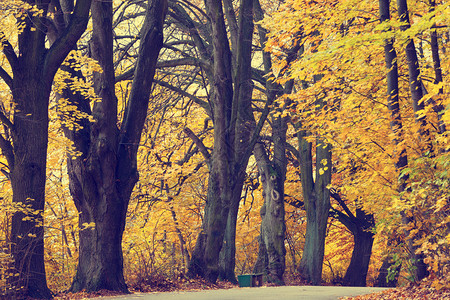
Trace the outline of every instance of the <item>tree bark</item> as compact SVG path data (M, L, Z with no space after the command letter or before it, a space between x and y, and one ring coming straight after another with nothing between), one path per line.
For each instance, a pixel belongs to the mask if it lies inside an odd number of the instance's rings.
M51 292L47 286L44 262L44 236L43 215L45 200L46 160L48 137L48 107L52 83L55 73L67 55L74 46L86 27L88 22L90 0L79 0L76 4L69 20L69 24L48 50L46 46L46 35L47 29L45 20L49 7L49 1L27 1L30 5L35 5L42 10L42 17L30 15L24 20L25 26L18 37L18 57L6 37L2 36L2 50L10 65L12 76L5 72L0 72L0 76L10 87L15 105L12 122L2 113L1 120L11 133L11 140L4 136L0 136L0 147L8 162L13 193L13 202L21 207L12 217L11 230L12 252L14 260L14 271L19 275L10 281L13 291L21 294L12 297L51 298Z
M233 70L231 51L223 13L222 2L217 0L210 0L206 2L207 13L211 22L213 45L213 66L214 70L211 97L212 111L214 127L214 148L210 163L210 171L207 197L202 228L197 240L189 268L189 275L194 276L198 275L212 282L216 281L220 273L228 280L235 281L234 271L235 261L235 227L245 171L251 152L252 145L248 137L253 133L255 123L251 106L253 86L251 75L251 46L253 31L252 0L241 0L236 66ZM221 267L219 263L220 253L223 247L224 237L226 242Z
M343 281L344 284L348 286L366 286L366 279L368 271L374 238L374 234L372 231L375 225L374 216L363 211L360 207L356 206L356 213L352 213L352 212L338 193L333 189L330 191L331 195L339 204L343 211L332 208L334 215L341 223L345 225L352 234L354 239L354 246L350 263L346 271Z
M327 223L330 207L330 192L327 187L331 181L331 146L318 139L316 151L316 181L314 181L313 176L312 144L305 139L307 133L303 130L298 133L300 161L301 177L304 201L307 216L306 239L302 257L299 268L300 275L308 282L314 285L321 285L321 280Z
M344 284L350 286L366 286L366 279L372 251L372 247L374 239L374 234L369 231L363 231L359 230L354 233L354 247L350 264L348 268L344 277Z
M285 270L285 259L286 251L284 242L286 229L285 221L284 194L284 184L286 173L286 142L287 120L279 117L274 119L272 127L274 144L274 152L272 161L270 161L262 144L255 145L254 152L260 174L263 187L263 193L264 203L261 209L261 220L260 247L264 247L261 253L264 257L259 260L265 261L267 265L257 271L263 272L267 281L279 285L284 285L283 275Z
M284 284L283 276L285 269L285 256L286 252L284 244L286 232L286 228L284 216L284 183L286 176L286 146L287 118L276 118L272 120L272 137L274 148L273 159L270 160L266 150L261 143L255 144L254 154L260 171L263 188L264 203L260 212L262 221L260 236L258 237L259 247L259 251L257 260L254 266L254 273L263 273L265 281L273 282L278 285ZM278 95L289 94L292 90L293 82L289 81L284 87L269 80L266 83L266 96L272 103ZM264 68L264 74L267 75L272 71L272 62L270 53L263 51L262 55ZM264 14L259 1L254 0L255 17L255 21L258 22L264 19ZM259 36L259 40L262 47L267 41L267 32L261 25L257 25ZM288 54L287 65L297 56L298 49L294 47ZM276 181L267 180L272 176L276 176ZM275 200L277 193L281 199Z
M350 286L366 286L366 279L369 267L370 260L372 252L372 248L374 240L374 234L371 230L375 224L373 215L367 214L358 207L356 211L354 226L346 227L351 230L354 238L354 247L349 267L347 269L344 279L344 284Z
M230 208L228 215L227 223L224 237L223 246L220 253L219 270L219 279L228 281L233 283L237 283L235 272L235 266L236 262L235 258L236 252L236 230L239 207L242 191L245 174L240 174L240 178L237 179L237 183L233 191L232 196Z
M91 56L96 59L102 68L102 73L94 73L94 88L101 101L95 103L91 112L88 102L81 95L75 96L69 91L65 91L69 101L81 111L94 117L95 122L91 124L85 119L80 121L83 128L77 131L64 128L66 136L73 141L77 150L81 152L81 156L68 158L68 169L71 193L80 215L79 219L80 229L85 224L95 223L94 227L80 230L79 261L76 275L71 286L71 291L96 291L104 289L128 292L123 273L122 237L125 226L127 208L132 190L138 179L137 164L137 149L147 113L148 103L158 55L163 43L163 24L167 8L167 0L148 0L144 24L141 30L139 53L130 94L121 128L117 128L117 100L114 87L115 81L113 58L113 11L112 2L92 2L93 33L90 48Z
M419 115L418 112L424 109L424 102L420 101L424 94L420 77L420 71L418 59L414 41L415 40L411 39L407 43L405 49L408 67L410 88L411 96L413 104L413 108L416 115L416 121L420 123L421 128L426 126L426 120L424 115ZM409 13L407 2L407 0L397 0L397 4L399 17L400 21L404 24L400 27L403 32L409 28L410 28ZM425 133L427 129L423 128L421 130L421 134Z

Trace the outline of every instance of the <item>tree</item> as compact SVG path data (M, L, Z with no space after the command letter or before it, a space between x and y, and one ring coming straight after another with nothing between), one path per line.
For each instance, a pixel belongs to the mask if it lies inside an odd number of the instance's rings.
M239 31L232 34L231 40L237 51L235 70L233 66L230 45L226 29L222 4L219 0L206 1L206 8L211 24L211 33L213 53L213 70L211 88L211 113L214 126L214 150L209 160L210 168L207 199L202 228L197 240L190 264L189 269L191 275L199 275L214 283L219 275L219 254L222 248L228 219L230 224L228 231L227 244L234 243L235 221L240 201L246 166L256 139L254 120L251 104L253 85L251 77L251 45L253 33L253 1L247 0L241 1L241 5L239 21ZM229 253L225 254L229 263L225 272L227 279L234 281L234 252L231 248ZM248 136L253 136L249 141ZM265 119L263 116L260 122Z
M426 230L422 226L430 207L436 207L433 203L434 196L419 195L426 185L424 175L429 179L443 176L440 169L442 158L434 158L437 152L433 148L449 143L436 134L442 132L442 119L439 114L442 102L440 76L436 69L440 59L438 48L422 43L417 48L412 41L417 36L435 41L433 36L447 9L442 6L438 8L432 3L398 1L398 18L379 24L374 17L378 15L377 11L382 8L382 17L390 16L388 1L375 5L369 2L349 3L331 1L318 3L314 2L288 1L268 22L272 37L268 44L274 53L291 41L286 37L299 35L306 50L292 65L288 76L282 77L280 81L294 79L307 84L291 97L297 104L290 109L301 121L303 127L314 136L323 137L333 146L333 167L336 171L333 176L333 186L339 187L346 199L358 199L357 208L368 215L373 214L377 224L376 228L378 235L401 236L409 247L395 249L403 251L397 257L408 262L404 266L412 275L416 270L423 275L425 267L420 256L430 252L417 241L431 241L423 235ZM312 74L321 74L323 79L312 84ZM398 79L409 73L409 85ZM355 174L351 175L354 163L361 167ZM407 52L399 51L394 46L394 40L398 49L406 44ZM388 94L387 105L385 89L380 94L380 87L387 86ZM434 192L441 195L440 180ZM438 167L426 171L425 165ZM436 79L434 84L429 82L428 76ZM412 23L407 18L409 14L415 19ZM412 261L408 259L409 253L415 257ZM431 96L424 93L427 89L431 90ZM280 62L277 68L282 68L284 64ZM429 69L436 73L430 76ZM317 109L317 104L322 105L322 109ZM322 103L317 103L317 99L323 99ZM438 113L437 119L432 110ZM386 51L380 52L384 45ZM316 164L316 170L322 167Z
M375 233L373 232L375 223L373 214L366 213L356 202L355 214L351 211L338 193L332 189L331 192L331 197L335 199L342 208L344 212L339 211L333 207L331 213L336 214L336 218L349 229L353 236L354 240L354 246L350 263L346 271L343 281L344 284L350 286L366 286L366 280L370 262Z
M80 215L79 220L80 228L84 224L93 224L92 228L80 231L79 260L77 272L71 287L71 291L96 291L102 289L114 290L128 292L123 273L122 237L125 226L126 214L132 190L138 179L137 164L137 153L140 139L146 117L152 84L159 52L163 44L163 24L167 9L167 0L150 0L146 2L144 23L140 31L139 54L134 71L131 90L120 126L118 128L118 102L115 92L114 56L113 49L113 2L93 2L92 7L93 33L89 46L90 56L97 61L103 70L94 74L93 81L95 92L99 99L91 108L88 100L79 92L73 93L67 88L62 95L79 111L93 118L94 122L90 123L88 117L84 117L78 120L78 128L63 127L65 134L73 143L80 155L68 155L68 169L71 194Z
M22 209L15 213L12 219L11 235L14 269L18 274L17 281L12 283L17 290L23 286L23 295L40 298L51 298L51 293L47 286L45 272L43 239L44 235L43 216L45 197L46 162L48 136L48 106L53 79L57 70L67 55L73 48L87 26L91 0L79 0L75 5L70 1L46 1L4 2L0 5L8 12L12 13L17 9L22 12L15 15L19 26L16 47L6 36L2 29L1 34L2 51L9 65L0 67L0 75L10 88L14 105L12 120L2 111L1 118L6 130L0 138L0 147L7 160L13 192L13 202L18 204ZM49 28L59 21L51 17L52 7L60 8L66 4L72 4L67 11L68 25L48 49L46 43L46 33Z
M283 285L284 281L283 277L286 266L285 258L286 254L285 244L286 232L285 209L285 184L287 169L287 132L289 119L285 114L285 108L280 106L288 106L289 101L288 97L282 105L275 105L274 114L271 121L271 127L272 131L271 140L273 144L273 152L271 155L268 149L263 145L262 140L255 145L254 154L259 170L263 191L264 203L260 210L261 218L261 223L260 236L258 237L259 247L259 253L254 268L254 273L264 273L265 279L269 282L279 285ZM277 97L282 97L292 92L294 83L292 80L287 82L284 87L280 84L273 82L270 78L266 82L266 97L271 103L275 102ZM264 77L269 77L272 71L272 56L268 51L263 52ZM297 44L292 49L288 49L286 61L288 65L296 58L299 48ZM267 41L267 30L258 24L259 39L261 46L265 45ZM260 3L255 3L255 18L258 23L264 19L264 12L261 7Z
M272 135L274 142L273 158L271 160L260 142L255 146L254 153L257 162L263 189L264 204L261 208L261 232L258 238L259 246L259 252L257 261L254 268L255 272L260 273L264 273L267 281L279 285L284 285L283 275L285 270L285 258L286 252L284 243L286 227L285 221L284 196L284 185L286 174L286 141L287 121L286 117L277 117L272 120L273 124L272 129Z

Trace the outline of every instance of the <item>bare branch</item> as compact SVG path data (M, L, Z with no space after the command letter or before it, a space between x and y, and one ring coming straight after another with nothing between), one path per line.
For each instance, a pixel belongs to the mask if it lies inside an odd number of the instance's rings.
M339 204L343 209L351 220L355 220L356 218L353 213L352 213L348 207L345 202L337 192L335 189L330 189L330 196L336 200L337 200Z
M211 157L211 155L206 147L201 140L192 130L187 127L185 127L184 130L183 130L186 135L195 143L199 150L207 161L209 161Z
M2 151L2 153L5 157L8 163L8 167L10 171L13 170L14 166L14 153L13 148L11 142L7 140L0 134L0 148Z
M7 73L5 69L0 66L0 76L8 86L12 91L13 85L13 78Z
M14 73L17 67L18 63L18 59L16 55L13 47L7 39L4 33L0 31L0 41L2 45L3 49L3 52L9 63Z

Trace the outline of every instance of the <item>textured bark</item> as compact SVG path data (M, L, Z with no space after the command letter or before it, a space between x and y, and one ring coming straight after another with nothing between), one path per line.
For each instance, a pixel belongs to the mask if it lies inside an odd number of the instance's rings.
M263 192L264 204L261 209L261 217L262 221L261 225L260 242L260 250L263 257L258 259L268 264L258 270L263 272L267 281L280 285L284 285L283 275L285 270L285 259L286 251L284 243L286 227L284 218L285 214L284 201L284 184L286 173L286 155L285 151L287 124L285 119L279 118L273 120L272 132L274 143L274 153L273 160L270 161L262 144L255 145L254 152L260 174L263 187Z
M388 108L391 113L391 127L395 135L394 141L397 145L401 144L403 140L402 123L400 115L400 109L398 97L398 76L397 57L392 40L385 41L385 55L386 67L388 71L387 77L388 87ZM426 128L426 120L424 116L420 117L418 112L424 109L424 103L420 101L423 96L422 84L419 77L420 73L417 56L413 40L411 39L407 44L405 50L408 64L410 88L414 111L416 114L416 120L420 125L419 135L429 141L426 141L428 151L432 151L431 141L428 140L428 132ZM423 261L423 256L415 254L417 247L410 239L408 246L412 254L411 258L414 262L416 268L415 273L416 280L420 280L427 275L427 268ZM400 20L406 24L401 26L402 31L410 28L409 21L409 14L406 0L398 0L397 3ZM409 165L406 153L406 149L402 146L397 157L396 166L397 170L401 170ZM383 22L390 19L389 5L389 1L384 0L380 0L380 20ZM400 183L399 188L400 193L406 189L406 185L407 177L399 178ZM403 223L407 224L414 220L403 213ZM406 231L405 236L410 235Z
M394 144L399 145L403 140L403 131L399 100L397 55L393 44L393 40L390 39L385 41L384 49L387 74L387 102L388 108L391 114L390 119L391 119L390 126L395 135L394 138ZM406 153L406 149L403 147L397 150L397 159L395 164L396 168L400 170L408 165L408 162ZM389 1L387 0L379 0L380 12L380 18L381 22L390 20ZM404 179L399 188L402 192L405 188Z
M319 140L317 142L316 157L316 182L313 178L312 155L312 144L305 140L306 134L305 130L298 132L301 177L304 201L307 215L307 223L305 244L302 257L299 268L299 272L304 279L311 284L316 285L321 285L321 280L325 241L327 223L330 207L330 192L327 187L331 181L331 146L326 144ZM323 172L322 175L317 171L322 168ZM322 163L326 161L326 166Z
M431 154L433 150L432 142L429 136L429 132L427 128L427 122L424 114L419 114L420 111L424 109L425 106L424 101L421 101L424 95L422 84L420 77L420 71L418 59L413 39L411 39L406 46L405 50L408 64L410 90L415 114L416 122L418 122L420 127L419 132L420 137L424 140L426 144L425 149L422 150L423 153L429 152ZM427 266L424 262L424 258L423 254L415 254L419 246L415 245L414 240L410 239L407 241L409 250L411 254L411 261L415 268L414 275L416 281L420 281L428 275ZM409 13L407 2L407 0L397 0L397 5L400 19L405 25L401 26L401 30L406 30L410 28ZM408 218L407 213L403 213L403 223L408 224L414 222L414 216ZM409 231L407 231L404 236L409 236Z
M233 68L233 74L234 90L230 124L231 141L234 143L235 152L233 158L234 172L233 176L235 180L230 201L230 209L228 215L227 224L222 252L222 258L220 264L221 278L232 282L236 282L236 277L234 272L236 247L235 243L236 233L236 226L243 185L246 174L245 170L251 151L249 151L250 138L255 122L251 106L253 86L251 68L252 43L253 29L253 0L243 0L240 4L238 21L229 21L235 19L229 10L232 8L231 1L225 1L224 3L227 14L227 20L230 25L234 24L231 29L236 28L237 32L231 36L231 43L235 57Z
M127 292L123 271L122 237L125 226L127 208L132 190L138 179L137 166L137 153L140 137L146 117L149 98L158 55L163 41L162 27L167 7L166 0L149 0L147 6L146 16L141 32L139 52L130 94L121 128L117 128L117 101L114 88L115 83L113 59L113 33L112 29L113 13L112 2L104 2L96 1L92 3L93 34L90 44L90 54L102 66L102 73L94 73L94 88L101 101L95 103L91 111L86 99L79 95L73 95L69 90L65 96L81 111L94 117L95 122L91 124L86 120L79 120L82 130L74 131L64 128L66 136L73 141L81 156L68 158L68 169L71 193L80 216L79 221L81 229L84 223L94 223L96 227L80 230L79 262L76 275L72 284L71 291L96 291L104 289Z
M260 237L258 237L259 249L257 260L254 266L254 273L264 273L264 280L270 282L280 285L284 284L283 275L285 268L285 256L286 252L284 244L285 236L284 201L284 183L286 175L286 130L287 128L286 119L275 118L272 122L272 138L274 145L273 159L269 161L267 151L262 144L255 144L254 153L258 166L263 187L263 193L265 202L260 211L262 220ZM266 83L266 95L269 102L273 102L277 96L290 93L292 89L292 82L288 82L284 88L280 85L268 80ZM263 52L264 75L269 74L272 70L271 55L267 52ZM260 21L265 17L259 1L254 0L255 19L256 23ZM267 42L267 32L262 26L257 25L260 44L263 45ZM288 55L287 63L289 64L296 55L297 49L293 49ZM273 174L277 178L274 180L269 180ZM280 199L274 199L278 194Z
M332 208L334 215L341 223L345 225L352 234L354 239L354 246L350 263L346 271L343 281L344 284L348 286L366 286L366 279L368 271L374 238L374 234L372 231L375 225L374 216L363 211L360 207L356 207L356 213L352 212L337 192L333 189L330 189L331 195L339 204L343 211Z
M236 68L233 70L231 51L221 1L210 0L206 1L207 13L211 22L213 46L213 80L211 96L212 111L214 127L214 148L210 163L210 169L207 199L202 227L202 231L198 237L189 268L189 275L194 276L198 275L212 282L216 281L220 273L226 279L234 282L235 248L234 242L235 237L237 210L241 196L242 186L245 175L245 171L251 152L251 141L247 138L252 134L255 123L251 108L251 98L253 87L251 76L251 44L253 32L252 0L241 0L241 13L239 23ZM223 265L219 266L220 253L224 242L224 237L226 242L222 258Z
M237 283L235 272L236 236L236 229L239 207L245 175L244 173L240 173L240 178L237 178L237 183L234 188L231 200L230 209L228 214L227 223L225 231L223 245L220 253L219 270L219 279L228 281L233 283Z
M352 220L353 226L346 226L352 232L354 239L354 247L349 267L347 269L344 278L344 284L350 286L366 286L366 277L367 277L374 239L374 234L371 230L375 224L373 215L367 214L357 207L356 212L356 216Z
M366 286L366 279L369 266L372 249L374 238L374 234L369 231L363 231L359 230L353 234L354 238L354 247L350 264L348 268L344 277L344 284L350 286Z
M226 33L221 1L210 0L206 2L208 14L211 20L214 54L214 79L211 100L213 106L214 124L214 151L211 158L207 198L202 226L202 230L199 234L189 268L189 274L193 276L198 275L212 282L216 282L219 272L219 256L222 246L230 204L232 177L230 161L234 153L233 144L229 144L230 136L228 130L230 123L231 109L233 98L233 91L231 73L231 53Z
M46 48L46 28L44 19L49 8L49 1L26 1L42 10L44 17L31 16L23 21L27 24L18 37L19 56L15 54L13 48L6 38L2 39L2 50L10 65L12 72L12 77L6 72L1 72L1 76L10 87L15 105L12 122L2 114L2 122L10 130L12 142L3 136L0 137L0 146L7 159L13 193L13 203L28 206L25 210L13 213L11 231L12 253L14 260L14 270L19 275L9 282L20 295L15 295L10 297L21 297L50 298L51 292L47 286L44 262L44 237L43 216L45 197L46 163L48 136L48 106L52 83L55 73L69 52L75 45L77 41L87 26L90 0L79 0L76 5L67 27L55 41L49 49Z
M50 91L48 83L38 78L33 78L35 74L27 74L18 81L20 75L16 74L15 78L17 90L12 91L17 111L14 115L14 129L18 137L13 138L14 152L14 165L11 171L10 175L13 192L13 202L29 205L30 210L24 213L18 212L13 215L11 231L12 252L14 259L15 271L19 273L18 282L11 282L16 289L24 285L25 290L23 294L39 298L50 298L51 294L46 283L44 260L44 238L43 216L45 197L46 163L46 157L48 137L48 119L47 110ZM35 217L32 213L36 211L40 212ZM41 87L43 83L47 84L46 88ZM27 221L22 220L26 217L31 218Z

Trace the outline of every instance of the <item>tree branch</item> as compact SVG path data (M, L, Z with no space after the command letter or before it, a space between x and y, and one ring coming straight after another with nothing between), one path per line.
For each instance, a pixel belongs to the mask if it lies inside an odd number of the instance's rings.
M0 66L0 76L12 91L13 88L13 78L7 73L5 69Z
M206 147L200 139L192 130L187 127L186 126L183 130L184 133L195 143L199 150L201 152L208 164L209 166L209 162L211 158L211 155Z
M121 159L119 164L124 166L129 164L129 157L135 160L142 132L147 114L149 99L154 78L157 60L161 49L163 45L163 25L167 11L167 0L149 0L145 18L143 26L141 30L140 39L139 55L134 72L134 76L130 94L129 101L124 113L124 119L121 130L120 150L119 151Z
M156 83L161 86L169 89L181 95L190 99L206 110L207 114L210 116L210 107L208 103L209 102L204 101L197 97L189 93L178 87L172 85L164 81L159 80L155 80L155 84Z
M210 72L212 72L212 69L210 65L206 62L202 60L191 57L185 57L187 58L183 58L166 61L161 61L157 63L157 68L173 67L182 66L188 65L201 67L205 69L205 71Z
M77 0L73 13L68 25L62 34L52 45L46 55L43 68L45 76L50 79L52 78L67 55L75 46L78 40L86 29L89 19L89 13L92 0Z
M5 139L1 133L0 135L0 148L2 151L2 153L5 157L8 163L9 170L12 171L14 168L14 153L13 148L11 142Z
M350 210L343 199L341 197L337 192L335 189L331 188L330 191L330 196L336 200L346 213L350 219L354 222L356 221L356 217L354 215Z
M9 63L14 74L18 64L18 58L16 55L13 47L7 39L4 33L0 31L0 40L3 48L3 52Z

